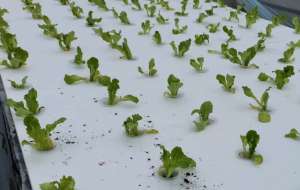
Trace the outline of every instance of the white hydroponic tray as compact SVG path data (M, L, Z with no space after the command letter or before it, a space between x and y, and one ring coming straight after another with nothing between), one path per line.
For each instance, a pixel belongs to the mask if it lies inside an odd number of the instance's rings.
M216 55L208 54L207 49L219 49L221 43L225 42L227 37L222 30L214 34L210 34L210 44L197 46L193 43L191 49L184 58L174 57L172 50L168 43L173 40L177 42L190 38L194 39L194 34L207 33L206 24L219 22L223 25L232 26L239 40L231 44L239 50L243 50L255 44L257 40L257 33L263 31L268 22L261 19L250 29L240 28L237 23L225 21L223 17L227 17L230 9L221 8L215 9L216 15L205 19L203 24L194 23L199 13L215 5L202 2L202 10L193 10L190 1L188 17L180 17L181 24L188 24L188 32L181 35L172 35L171 31L174 25L174 13L161 10L162 14L170 19L170 25L158 25L154 19L147 17L145 11L136 11L117 0L107 1L108 6L127 11L130 21L134 24L129 26L123 25L113 17L112 12L105 12L86 1L75 1L79 6L83 7L86 15L89 10L93 10L95 16L100 16L104 19L98 26L106 30L121 29L123 36L128 38L129 45L136 59L132 61L121 60L119 53L111 48L94 34L93 30L85 25L85 19L75 19L67 6L62 6L58 1L40 0L44 13L50 17L53 22L58 24L59 31L67 32L74 30L78 39L74 44L71 52L61 52L56 40L45 37L37 26L41 21L31 19L31 14L22 10L23 4L16 0L0 0L0 6L8 9L10 13L5 17L10 25L10 31L16 34L21 47L29 51L30 55L27 66L18 70L10 70L1 68L0 72L3 77L8 97L21 100L28 90L16 90L11 88L8 79L20 80L24 76L29 76L30 85L38 90L40 105L47 107L38 117L42 125L49 123L60 117L67 117L67 121L53 133L53 138L57 137L55 150L40 153L28 146L21 146L34 190L38 190L40 183L58 179L63 175L70 175L75 178L77 190L107 189L105 190L130 189L177 190L181 189L242 190L296 190L300 188L299 143L283 137L292 128L299 128L300 100L299 49L295 53L296 60L294 64L296 73L282 91L273 88L270 92L270 105L272 122L264 124L257 121L257 111L250 109L248 104L253 101L243 95L241 86L246 85L251 87L255 94L259 95L271 84L259 82L256 76L262 71L268 73L285 66L277 61L287 47L286 43L300 39L291 29L281 25L273 30L273 37L266 40L266 48L262 53L258 53L253 62L260 66L260 69L243 69ZM137 95L140 99L139 104L125 103L110 107L103 104L103 100L107 95L106 88L93 84L80 83L76 85L66 85L63 79L65 74L78 74L88 76L87 66L79 67L72 63L77 45L83 49L85 59L94 56L101 60L101 73L120 79L119 95L130 94ZM194 171L196 177L189 178L192 184L184 183L182 175L170 180L159 177L156 172L161 165L160 156L161 149L156 144L164 144L168 150L178 145L182 147L184 152L198 163ZM251 129L257 130L261 137L257 150L264 158L263 164L259 166L239 158L238 153L242 148L240 136ZM144 116L141 127L152 127L160 131L159 135L146 135L136 138L130 138L125 135L122 123L129 115L139 113ZM194 117L190 116L191 111L207 99L214 103L213 123L201 132L197 132L193 123ZM184 82L179 99L168 99L162 95L167 87L167 76L173 73ZM236 93L232 94L224 91L215 78L218 73L224 74L228 73L236 75ZM151 57L155 58L159 73L157 77L151 78L144 77L137 72L137 66L147 67L148 62ZM206 73L196 73L189 64L189 59L204 56ZM149 18L155 25L150 35L142 36L136 34L140 31L140 23ZM15 116L12 111L20 140L28 139L22 119ZM160 30L165 45L160 46L155 45L151 36L155 30ZM179 10L180 2L170 1L172 6ZM244 17L241 16L240 24L244 26Z

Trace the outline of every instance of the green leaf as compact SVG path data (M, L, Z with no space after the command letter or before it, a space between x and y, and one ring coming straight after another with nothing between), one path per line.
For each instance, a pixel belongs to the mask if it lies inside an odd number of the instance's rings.
M220 25L220 23L216 23L218 24L209 24L207 27L210 33L216 33L217 32Z
M285 135L286 138L290 138L294 140L296 140L300 138L300 134L298 130L294 128L290 130L290 132Z
M235 92L235 88L233 87L234 85L235 77L234 75L226 74L226 76L219 74L216 77L216 78L220 84L222 84L225 90L229 92L233 93Z
M246 17L246 27L249 28L254 24L255 24L259 17L258 7L257 6L255 7L248 12L247 13L245 17Z
M204 63L204 57L199 57L195 59L190 59L190 64L196 71L201 72L204 70L204 66L203 61Z
M181 11L179 11L175 12L175 15L182 16L187 16L188 14L186 11L187 6L188 4L188 0L181 0Z
M76 38L75 33L76 32L72 31L66 34L62 33L60 33L57 37L57 38L59 42L59 46L60 46L62 50L67 51L71 50L71 43L76 40L77 40L77 36Z
M109 10L105 1L106 0L87 0L91 3L93 3L103 10L106 11L108 11Z
M209 35L204 33L199 35L197 33L195 36L195 43L198 45L200 45L203 44L206 40L208 44L209 42Z
M265 111L261 111L263 112L259 112L258 116L258 120L263 123L267 123L271 121L271 117L269 113Z
M102 20L102 18L101 17L97 18L94 18L93 15L93 11L89 11L88 16L86 19L87 25L92 27L93 26L97 25L96 24L101 22Z
M183 57L185 54L189 49L191 45L191 39L187 39L189 40L181 41L178 46L178 48L173 40L170 44L174 52L175 56L179 57Z
M131 24L129 20L126 12L124 11L122 11L121 13L120 11L119 18L121 22L122 23L126 25L130 25Z
M79 81L86 80L87 80L86 78L76 75L70 75L66 74L64 77L64 79L65 83L70 85L75 83Z
M23 77L20 84L19 85L16 81L10 80L9 80L12 87L16 89L25 89L27 87L27 83L26 82L28 78L28 76L24 76L26 77Z
M85 62L83 58L83 53L80 47L78 46L76 50L77 51L77 55L76 53L74 60L74 63L78 65L84 64Z
M205 18L209 16L204 13L200 13L196 20L197 23L202 23Z
M53 24L50 19L46 16L44 15L42 19L44 23L43 24L39 24L38 27L42 29L44 34L45 35L53 38L57 38L58 36L58 32L56 28L57 24Z
M144 74L144 75L152 77L155 76L156 72L157 74L157 71L155 67L155 59L153 58L151 58L148 64L148 71L146 74L141 67L138 67L138 71L142 74Z
M228 38L227 42L236 41L237 39L235 35L234 34L233 30L228 28L227 26L223 26L223 31L227 34Z
M295 32L296 34L300 34L300 21L299 17L293 17L292 22L292 23L294 27Z
M196 162L191 158L185 155L180 147L177 147L173 148L171 152L165 149L165 147L161 145L161 149L163 150L163 155L162 153L161 159L163 163L163 165L162 165L159 173L162 177L171 178L175 176L177 172L177 168L181 168L184 169L196 167Z
M179 26L179 19L177 18L174 19L175 24L175 28L172 29L172 33L175 35L182 34L186 32L188 28L188 27L187 25L181 26Z
M77 6L75 2L71 2L70 5L71 11L74 17L78 18L82 18L82 14L84 13L83 9L81 7Z
M99 69L98 71L99 66L99 62L97 58L93 57L91 58L87 61L87 64L90 71L90 79L89 77L90 82L93 82L97 80L100 74Z
M284 57L277 60L283 63L290 63L294 61L295 59L294 57L293 59L294 50L295 52L295 47L289 47L288 49L284 51L283 56Z
M40 185L41 190L75 190L75 181L72 176L65 177L67 176L63 176L60 180L61 181L54 181L41 184Z
M200 0L193 0L193 9L199 9L200 7Z
M211 101L206 101L201 104L200 109L194 109L191 114L192 115L197 114L199 115L199 119L196 121L194 121L195 124L198 130L199 131L200 131L204 130L207 125L209 125L209 116L213 111L213 105Z
M154 17L155 15L156 10L156 6L154 5L153 5L149 4L151 5L145 4L144 7L146 11L148 17Z
M140 4L139 0L131 0L132 5L134 6L133 9L140 10L142 10L142 8Z
M153 39L155 43L159 45L163 43L162 40L161 35L159 31L155 31L154 36L153 34Z
M166 94L165 95L171 98L176 98L178 95L179 90L183 85L184 84L180 81L181 80L174 75L172 74L170 75L169 76L167 81L168 83L168 87L167 87L169 91L164 93Z
M147 20L141 23L142 32L141 30L138 34L140 35L144 35L149 34L152 28L153 28L153 24L152 26L150 20Z
M157 17L156 16L156 21L160 24L167 24L168 23L168 19L166 18L162 15L161 15L160 11Z

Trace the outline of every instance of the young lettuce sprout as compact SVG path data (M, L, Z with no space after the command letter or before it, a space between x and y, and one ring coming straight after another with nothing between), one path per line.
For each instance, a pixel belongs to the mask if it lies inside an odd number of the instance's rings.
M24 124L26 127L27 134L33 139L33 141L29 141L25 140L22 141L22 145L30 145L34 148L40 151L47 151L52 149L55 147L55 143L53 141L50 137L52 132L59 124L63 123L66 119L67 118L60 118L51 124L47 124L45 128L41 128L39 121L39 120L32 115L29 115L24 118Z
M266 38L262 36L260 38L254 46L256 50L256 52L260 52L264 50L265 48L265 42Z
M7 12L8 14L8 10L4 8L0 8L0 29L2 29L6 30L9 26L9 25L5 19L3 17Z
M161 161L162 159L163 164L160 168L158 172L160 176L167 178L171 178L176 176L177 174L178 176L178 168L187 169L196 167L196 163L193 159L189 157L184 154L181 147L174 147L171 152L165 149L165 147L161 145L160 148L161 148L163 152L161 156Z
M37 91L33 88L28 91L28 92L24 97L25 102L21 101L16 101L12 99L8 99L7 101L7 105L12 108L13 108L15 112L18 117L25 117L29 115L35 115L41 112L41 110L45 107L40 107L38 102L37 99L37 95L38 97Z
M164 17L164 16L160 14L160 11L157 17L156 16L156 21L160 24L167 24L168 23L168 19Z
M88 0L89 2L94 4L98 6L100 8L105 11L108 11L109 9L106 4L105 0Z
M125 38L124 37L122 45L113 45L112 48L118 50L121 54L122 52L123 57L122 55L121 59L133 60L133 58L134 58L130 49L128 45L127 39Z
M300 48L300 40L296 40L298 41L290 41L292 42L288 43L288 47L293 48L291 47L296 48Z
M240 14L243 7L239 5L238 4L236 11L230 11L229 16L227 20L229 21L236 20L238 22L239 22L239 18L238 15Z
M77 52L77 54L76 54L73 62L78 65L85 64L85 60L83 58L83 53L80 47L78 46L76 50Z
M21 67L26 65L26 61L27 61L29 55L28 52L20 47L18 47L8 52L8 56L7 60L4 60L0 61L0 66L2 65L10 69L17 69L21 68Z
M181 11L179 11L175 12L175 15L182 16L187 16L188 14L186 11L187 6L188 4L188 0L181 0Z
M181 41L177 47L175 43L173 40L170 44L174 52L175 56L179 57L183 57L185 54L189 49L191 45L191 39L187 39L189 40Z
M257 6L255 7L248 12L247 13L245 17L246 19L246 28L250 28L252 25L256 23L256 22L259 18L258 6L257 8Z
M155 59L153 58L152 57L148 64L148 71L146 74L140 66L138 68L138 72L144 75L151 77L155 76L157 72L157 69L155 67Z
M272 31L274 27L273 24L268 24L266 27L265 32L259 32L258 35L260 37L271 37Z
M146 4L145 3L144 8L146 11L148 17L154 17L156 12L156 6L154 5L150 5Z
M41 190L75 190L75 181L72 176L65 177L67 176L63 176L59 181L54 181L40 184L40 186Z
M32 18L35 19L42 19L43 16L42 9L41 5L38 3L31 3L33 2L29 3L31 4L25 5L26 6L22 9L27 10L32 14Z
M260 165L263 161L263 156L259 154L256 154L256 148L259 142L260 138L259 134L255 131L253 130L249 130L245 136L243 135L240 136L242 143L243 149L239 154L240 157L242 158L251 160L255 165Z
M204 59L204 57L199 57L195 59L190 59L190 65L198 72L203 72L204 68L204 63L203 65Z
M145 134L157 134L158 132L157 130L153 129L148 129L140 130L138 129L139 125L138 122L143 119L139 114L135 114L130 117L127 118L126 121L123 122L123 125L125 129L126 135L130 137L136 137Z
M66 5L70 4L70 1L68 0L59 0L59 1L62 5Z
M295 49L295 47L289 47L288 49L284 51L283 56L283 57L277 60L280 62L285 63L287 64L293 62L295 59L293 56Z
M43 16L42 21L43 19L44 24L39 24L38 27L42 29L44 34L45 35L53 38L57 38L58 34L58 32L56 28L57 24L53 24L50 19L46 16Z
M255 64L250 64L251 60L255 57L256 53L257 53L256 48L257 47L253 46L242 52L237 52L237 50L233 48L230 48L227 53L227 57L232 63L240 65L243 68L247 68L251 67L256 68L260 68Z
M131 0L131 2L133 6L132 8L136 10L142 10L142 8L140 4L139 0Z
M193 9L199 9L200 7L200 0L193 0Z
M179 26L179 18L175 18L174 20L175 24L175 28L172 29L172 33L175 35L185 33L187 31L188 27L187 25L181 26Z
M21 83L17 83L17 82L12 80L8 80L13 88L18 89L25 89L27 86L27 82L28 76L26 76L22 78Z
M256 105L249 104L251 108L259 111L258 118L259 121L265 123L267 123L271 121L271 115L267 112L269 112L267 106L268 106L269 94L270 93L268 93L271 88L272 87L267 88L261 96L261 98L259 99L255 96L250 88L246 86L243 86L243 91L245 95L246 96L251 98L258 104Z
M195 41L194 39L195 43L195 44L200 45L204 43L206 40L208 44L209 42L209 35L204 33L202 34L198 34L200 35L196 34L195 37Z
M158 2L161 6L163 8L168 11L172 11L175 10L171 7L170 6L168 0L160 0L160 2Z
M88 16L86 19L87 25L92 27L96 25L96 24L101 22L102 20L102 18L98 17L100 18L93 18L93 11L89 11Z
M219 54L223 56L221 57L228 59L230 58L229 47L228 48L229 44L227 43L222 43L221 46L221 51L215 50L208 50L208 53L213 54Z
M295 32L296 34L300 34L300 21L299 17L293 17L292 22L292 23L294 27Z
M108 99L107 104L110 105L115 105L120 102L125 101L130 101L134 103L138 103L139 101L139 100L136 96L130 95L126 95L122 97L121 96L117 96L117 92L120 87L119 84L119 80L117 79L113 79L108 83L107 87L108 95Z
M208 29L210 33L216 33L217 32L220 25L220 23L216 23L218 24L210 24L207 26L207 30Z
M179 90L183 85L184 84L180 81L181 80L172 74L170 75L169 76L167 81L168 83L168 87L167 87L169 91L167 91L163 94L166 96L170 98L176 98L178 95Z
M74 17L78 18L78 19L82 18L82 14L84 13L83 9L81 7L77 6L75 2L71 2L70 5L71 11Z
M201 104L200 109L194 109L191 114L191 115L198 114L199 116L199 117L198 121L194 121L194 123L198 131L201 131L205 129L210 123L209 115L213 112L213 105L211 101L205 101L205 102Z
M61 33L57 36L58 42L59 40L59 45L63 51L67 51L71 50L71 43L76 40L77 40L77 36L76 38L75 33L76 32L72 31L68 33L67 34Z
M101 39L110 44L111 47L117 46L119 41L120 41L122 37L121 35L121 31L117 32L115 31L117 30L107 31L109 32L104 32L102 28L97 28L99 29L94 29L95 33L101 37Z
M214 14L214 8L217 8L213 6L214 7L212 7L209 9L205 10L206 15L209 16L213 16Z
M158 45L160 45L164 42L162 42L162 38L160 32L159 31L155 31L154 36L153 34L153 38L154 42Z
M131 24L129 20L126 12L125 11L121 11L119 15L118 16L119 20L120 18L121 23L125 24L126 25L130 25Z
M234 75L226 74L226 76L219 74L216 77L216 78L221 85L223 85L224 89L229 92L234 93L235 93L234 83L235 79L235 76Z
M293 130L292 128L288 134L285 134L286 139L287 138L290 138L294 140L298 140L300 137L300 133L297 129L293 128Z
M87 61L87 65L89 69L90 73L90 74L89 78L83 77L76 75L70 75L66 74L64 78L64 80L67 84L71 85L75 83L80 81L84 81L97 82L102 85L105 86L107 85L110 79L110 77L105 75L101 75L99 69L99 62L97 58L93 57Z
M294 71L294 67L292 66L287 66L280 70L279 69L272 72L276 73L274 74L276 75L275 78L273 78L265 73L261 72L258 76L258 79L261 81L267 81L269 80L276 85L277 89L281 89L289 82L289 78L293 76L295 74Z
M236 36L234 34L233 30L228 28L227 26L223 26L223 31L227 34L228 38L226 42L229 43L227 42L236 41L237 40Z
M153 26L150 21L151 20L147 20L141 23L142 32L141 30L138 34L140 35L144 35L149 34L151 30L153 27Z
M202 23L205 18L209 16L204 13L200 13L196 20L197 23Z

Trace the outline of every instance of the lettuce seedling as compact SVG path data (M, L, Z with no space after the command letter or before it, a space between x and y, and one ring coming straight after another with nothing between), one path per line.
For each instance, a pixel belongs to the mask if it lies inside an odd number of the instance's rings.
M105 1L106 0L87 0L91 3L93 3L103 10L106 11L110 10L109 9L107 6L107 5Z
M166 96L170 98L176 98L178 95L179 90L183 85L184 84L180 81L181 80L174 75L172 74L170 75L169 76L167 81L168 83L168 87L167 87L169 91L167 91L163 94Z
M259 142L260 138L259 134L254 130L249 130L245 136L243 135L240 136L242 143L243 149L239 154L240 157L242 158L251 160L255 165L259 165L262 164L263 160L263 156L259 154L256 154L256 148Z
M175 35L185 33L187 31L188 27L187 25L181 26L179 24L179 18L175 18L174 20L175 24L175 28L172 29L172 33Z
M254 24L255 24L259 17L258 7L257 6L255 7L248 12L247 13L245 17L246 19L246 27L249 28Z
M15 112L18 117L25 117L29 115L34 115L39 114L44 107L40 107L39 104L39 102L37 100L37 95L38 97L37 91L33 88L28 91L28 92L24 97L25 102L21 101L16 101L12 99L8 99L7 101L7 105L12 108L13 108Z
M221 51L215 50L208 50L208 53L213 54L218 54L222 55L223 58L229 59L230 56L229 51L229 44L227 43L222 43L221 46Z
M27 10L32 14L32 18L35 19L42 19L43 16L42 9L41 5L38 3L30 3L32 4L24 5L26 6L22 9Z
M129 4L128 0L122 0L122 2L126 5L128 5Z
M212 7L209 9L205 10L206 15L209 16L213 16L214 14L214 8L217 8L213 6L214 7Z
M17 83L17 82L12 80L8 80L13 88L18 89L25 89L27 86L27 82L28 76L26 76L22 78L21 83Z
M81 7L77 6L75 2L71 2L70 5L71 11L74 17L75 16L77 18L82 18L82 14L84 13L83 9Z
M119 80L117 79L113 79L109 81L107 87L108 95L108 99L107 104L110 105L115 105L120 102L125 101L129 101L134 103L138 103L139 101L139 100L136 96L130 95L126 95L122 97L123 96L117 96L117 91L118 91L120 87L119 84Z
M97 18L93 18L93 11L89 11L88 16L86 19L87 25L92 27L96 25L96 24L101 22L102 20L102 18L101 17Z
M299 17L293 17L292 22L292 23L294 27L295 32L296 34L300 34L300 21Z
M83 77L76 75L70 75L66 74L64 78L64 80L67 84L71 85L80 81L98 82L100 84L104 86L106 86L107 85L109 80L110 80L110 77L105 75L101 75L99 69L99 61L97 58L93 57L87 61L87 65L89 69L90 74L89 78Z
M187 169L196 167L196 163L193 159L189 157L184 154L181 147L177 147L173 148L171 152L165 149L165 147L161 145L160 148L161 148L163 152L161 156L161 159L163 163L159 170L159 175L166 178L170 178L175 177L178 173L178 168Z
M243 68L248 68L250 67L259 68L256 64L250 63L251 61L255 56L257 52L256 53L256 48L257 47L253 46L242 52L237 52L237 50L233 48L230 48L227 53L227 56L228 58L232 63L240 65Z
M191 39L187 39L189 40L181 41L177 47L175 43L173 40L170 44L174 52L175 56L179 57L183 57L185 54L189 49L191 45Z
M66 119L67 118L60 118L51 124L47 124L45 128L41 128L39 121L39 120L32 115L29 115L24 118L24 124L26 127L27 134L33 139L33 141L29 141L25 140L22 141L22 145L29 145L36 149L40 151L47 151L52 149L55 147L55 143L53 141L50 137L52 132L59 124L63 123Z
M143 119L139 114L135 114L130 117L127 118L126 121L123 122L123 125L125 129L126 135L130 137L136 137L145 134L157 134L158 132L157 130L153 129L148 129L140 130L138 129L139 125L138 122Z
M144 7L146 11L148 17L154 17L156 12L156 6L155 5L151 5L145 4Z
M133 6L132 8L136 10L142 10L142 8L140 4L139 0L131 0L131 2Z
M162 15L161 15L160 11L158 15L156 18L157 22L160 24L167 24L168 23L168 19L166 18Z
M68 0L59 0L59 1L62 5L66 5L70 4L70 1Z
M218 24L209 24L207 27L210 33L216 33L217 32L220 25L220 23L216 23Z
M226 76L219 74L216 77L216 78L221 85L223 85L224 89L229 92L234 93L235 93L234 83L235 79L235 76L234 75L226 74Z
M200 7L200 0L193 0L193 9L199 9Z
M251 108L259 111L258 118L259 121L265 123L269 122L271 121L271 117L268 110L267 105L268 107L269 94L270 93L268 93L271 88L272 87L267 88L261 96L261 98L259 99L255 96L250 88L246 86L243 86L243 91L245 95L246 96L251 98L258 104L256 105L250 104L250 106Z
M40 185L41 190L75 190L75 181L72 176L65 177L67 176L63 176L60 180L61 181L54 181L41 184Z
M227 6L226 5L224 1L225 0L217 0L216 3L217 3L219 7L223 8Z
M155 76L157 73L157 69L155 67L155 59L153 58L151 58L148 64L148 72L144 72L142 68L139 66L138 68L138 72L144 75L151 77Z
M77 36L76 38L75 33L76 32L72 31L66 34L62 33L60 33L57 37L57 39L59 43L59 45L63 51L67 51L71 50L71 45L73 41L77 40Z
M129 20L126 12L124 11L120 11L122 12L118 13L115 11L114 10L114 15L118 18L120 19L121 23L125 24L126 25L130 25L131 24Z
M227 42L236 41L237 40L236 36L234 34L233 30L228 28L227 26L223 26L223 31L227 34L228 38L226 42L229 43Z
M6 30L9 26L9 25L5 19L3 17L7 12L8 14L8 10L4 8L0 8L0 29L2 29Z
M42 19L44 23L42 24L40 24L37 26L43 30L43 34L47 36L49 36L53 38L57 38L58 34L58 32L56 28L57 24L53 24L50 19L46 16L45 17L44 15Z
M186 11L187 6L188 4L188 0L181 0L181 11L179 11L175 12L175 15L182 16L187 16L188 14Z
M8 57L11 57L12 56L12 52L16 49L17 49L18 45L17 38L16 40L16 35L10 33L5 30L4 30L0 32L1 48L5 50L5 51L8 55Z
M123 56L120 58L123 59L132 60L133 58L132 52L131 51L128 45L127 39L125 38L124 37L122 45L113 45L112 48L117 50L121 53L122 53Z
M273 28L274 28L274 25L272 24L268 24L266 27L265 32L259 32L258 35L260 37L271 37Z
M163 8L168 11L172 11L175 9L173 8L169 5L169 4L168 0L160 0L159 3L161 6Z
M300 137L300 133L297 129L293 128L293 130L292 128L288 134L285 134L286 139L287 138L290 138L294 140L298 140Z
M258 76L258 79L261 81L266 81L270 80L272 82L276 84L277 89L281 89L289 82L289 78L293 76L295 74L294 71L294 67L292 66L287 66L280 70L279 69L272 72L276 73L274 74L276 75L275 78L273 78L265 73L261 72Z
M77 52L77 54L76 54L74 59L74 63L78 65L85 64L85 60L83 58L83 53L80 47L78 46L76 50Z
M206 40L208 44L209 42L209 35L204 33L202 34L198 34L200 35L196 34L195 37L195 41L194 39L195 43L195 44L200 45L204 43Z
M115 31L117 30L115 30L104 32L102 28L97 28L99 29L94 29L95 33L101 37L101 39L108 43L113 47L113 46L117 46L119 41L120 41L122 37L121 35L121 31L117 32Z
M190 65L198 72L202 72L204 70L204 66L203 61L204 63L204 57L199 57L195 59L190 59Z
M160 45L164 42L162 42L162 38L160 32L159 31L155 31L154 36L153 34L153 39L156 44Z
M8 56L7 60L4 60L0 61L0 67L1 65L5 66L10 69L17 69L21 68L21 67L26 65L26 62L29 56L28 52L20 47L18 47L14 49L13 50L8 52Z
M292 42L288 43L288 47L293 48L291 47L296 48L300 48L300 40L297 41L293 42L295 41L290 41Z
M200 13L196 20L197 23L202 23L205 18L209 16L204 13Z
M256 50L256 52L260 52L264 50L265 48L265 39L266 41L265 37L261 36L260 38L254 46Z
M293 56L295 49L295 47L289 47L288 49L284 51L283 56L283 57L277 60L280 62L285 63L287 64L293 62L295 59Z
M213 105L211 101L207 101L203 103L202 103L200 107L200 109L194 109L191 114L191 115L198 114L199 116L199 117L198 121L194 121L194 123L198 131L201 131L205 129L210 123L209 115L213 112Z
M150 21L151 20L147 20L141 23L142 32L141 30L138 34L140 35L144 35L149 34L151 30L153 27L153 26Z
M235 20L239 22L239 18L238 15L242 12L240 11L244 8L242 6L238 5L236 11L230 11L229 16L227 20L230 21Z

